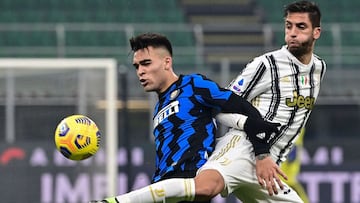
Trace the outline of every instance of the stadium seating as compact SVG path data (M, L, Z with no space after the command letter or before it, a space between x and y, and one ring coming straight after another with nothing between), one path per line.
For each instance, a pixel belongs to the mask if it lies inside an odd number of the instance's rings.
M264 39L261 27L262 21L261 15L257 15L254 0L225 0L219 1L197 0L179 0L185 12L189 23L198 24L202 24L204 35L204 59L209 65L213 65L215 69L224 58L229 59L231 66L234 67L236 72L253 57L259 54L263 51Z
M176 0L159 0L155 1L151 0L134 1L122 0L47 0L2 0L0 3L1 12L0 13L0 23L8 24L9 23L47 23L55 27L55 23L115 23L121 25L121 23L185 23L185 17ZM82 47L90 47L111 48L128 48L128 39L123 28L118 30L102 30L89 28L84 30L77 30L75 29L65 30L65 42L66 50ZM48 57L56 57L56 47L59 43L55 32L55 28L52 30L21 31L10 29L11 30L0 31L0 46L9 48L26 47L53 47L53 51L54 55L49 54ZM191 32L182 33L168 32L164 34L167 34L175 46L190 47L194 47L194 38ZM115 57L123 60L128 57L128 49L127 51L104 54L108 57ZM195 57L179 56L180 63L193 63ZM76 51L65 51L65 57L81 56L86 56L86 54L77 54ZM14 56L14 52L1 52L0 56ZM42 55L34 52L34 56L38 56ZM20 52L17 56L24 56ZM91 57L97 56L92 53ZM186 60L193 60L188 62Z
M218 63L223 57L228 57L235 63L246 63L249 59L263 51L264 39L263 33L256 28L253 32L251 27L260 26L263 22L270 23L282 23L282 14L281 9L285 3L289 3L293 0L276 1L262 0L225 0L219 1L197 0L145 0L139 1L119 0L0 0L0 23L48 23L56 25L52 23L146 23L187 23L202 24L204 32L205 58L208 62ZM128 51L123 51L122 53L113 51L110 47L123 49L128 47L128 37L124 30L92 30L85 31L73 30L65 30L65 42L66 50L63 56L70 57L81 55L69 49L84 47L98 47L106 49L103 55L114 57L124 60L128 58ZM52 49L46 56L53 57L58 55L56 46L60 44L54 29L37 30L32 32L26 31L4 30L0 31L0 46L7 48L30 47L46 47ZM348 23L355 22L360 16L359 12L351 12L352 8L360 8L360 1L335 1L317 0L323 11L323 34L317 45L328 47L334 46L334 36L326 23L335 22ZM175 55L180 64L190 64L194 62L195 42L193 34L189 32L165 31L175 46L191 48L188 55ZM216 24L225 25L231 23L244 26L248 30L246 33L237 31L225 32L221 30L208 30L209 25ZM358 32L354 34L342 33L341 45L345 47L359 46L360 42ZM284 44L282 29L274 35L273 41L276 46ZM24 56L22 52L0 51L0 57L17 56ZM336 12L339 8L343 10L349 10L349 12ZM33 51L34 56L44 56ZM134 32L139 33L139 29ZM220 53L218 48L222 48ZM86 53L81 54L86 57ZM91 57L96 56L92 53Z

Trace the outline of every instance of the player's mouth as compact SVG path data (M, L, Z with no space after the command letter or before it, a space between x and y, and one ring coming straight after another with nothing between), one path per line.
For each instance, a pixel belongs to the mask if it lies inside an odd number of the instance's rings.
M141 85L144 86L148 85L147 84L147 80L145 79L141 79L139 80Z
M298 46L301 44L297 41L293 40L291 42L290 40L288 44L290 45L288 46Z

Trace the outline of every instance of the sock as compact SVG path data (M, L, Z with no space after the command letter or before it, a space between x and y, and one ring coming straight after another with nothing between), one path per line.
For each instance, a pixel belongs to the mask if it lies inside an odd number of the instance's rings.
M195 197L195 183L193 178L189 178L185 179L181 178L172 178L174 179L169 179L158 182L137 190L115 197L105 199L110 203L150 203L159 202L174 203L180 201L193 201Z

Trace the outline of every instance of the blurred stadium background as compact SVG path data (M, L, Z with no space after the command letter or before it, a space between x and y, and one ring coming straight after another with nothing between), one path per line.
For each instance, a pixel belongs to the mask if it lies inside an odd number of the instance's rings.
M153 168L154 153L151 137L151 108L156 96L146 94L139 85L131 65L131 56L127 41L130 37L143 32L159 32L168 36L174 45L175 70L179 73L200 72L225 86L239 72L250 59L267 51L278 48L284 43L282 9L284 4L292 2L288 0L146 0L139 1L126 0L0 0L0 58L115 58L118 65L118 142L119 148L117 160L119 175L117 179L117 194L122 193L149 183ZM78 99L83 96L98 100L104 85L95 72L88 73L85 83L89 88L84 95L77 87L80 73L63 73L48 74L48 70L42 74L28 72L17 79L22 88L11 88L8 84L11 75L4 71L0 72L0 179L3 185L0 194L2 202L80 203L95 198L106 196L106 184L100 181L104 174L104 156L99 155L84 163L63 163L54 154L53 133L58 122L67 115L86 112L94 117L98 116L100 127L105 125L103 121L104 108L100 105L85 105ZM331 1L327 0L315 0L323 14L322 35L316 46L316 53L327 61L328 69L317 104L308 123L305 138L302 171L299 178L306 190L312 203L350 203L360 202L360 167L358 147L360 143L359 133L360 129L360 22L360 0ZM237 202L232 198L226 199L216 198L213 202ZM41 81L52 81L54 85L44 85ZM8 136L8 132L14 132L14 137ZM38 154L45 151L45 157ZM10 106L14 106L13 111L9 111Z

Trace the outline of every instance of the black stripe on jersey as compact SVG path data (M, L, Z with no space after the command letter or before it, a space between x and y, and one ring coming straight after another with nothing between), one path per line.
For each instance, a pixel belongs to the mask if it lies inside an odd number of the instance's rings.
M273 55L269 55L271 56L266 56L267 60L269 61L272 80L271 88L272 94L271 104L269 105L269 109L265 116L263 117L267 120L268 120L272 121L276 115L280 102L280 96L279 77L279 68Z
M294 64L291 59L288 59L290 64L289 64L294 76L292 79L293 83L294 90L292 91L295 91L299 93L300 88L299 83L299 74L300 74L298 65ZM286 134L286 132L290 126L293 122L297 111L299 108L296 104L293 109L286 125L281 126L280 132L281 132L279 136L271 143L273 143L277 142L280 138ZM281 160L280 159L282 156L291 145L292 141L296 136L298 133L297 131L289 141L286 146L282 149L278 155L278 159L277 159L276 163L279 164ZM298 131L300 130L299 128Z
M314 95L314 85L315 87L314 80L315 64L316 63L314 63L311 68L309 75L310 92L310 97L313 97Z
M185 132L180 128L173 128L171 131L173 137L170 142L169 142L167 147L171 149L171 153L170 151L167 161L166 159L167 166L171 166L173 165L175 161L171 158L180 150L181 145L180 147L178 143L179 137ZM182 123L184 123L184 121L176 116L172 116L168 118L174 126L181 126ZM176 169L178 169L174 167L179 167L181 164L179 160L173 167ZM163 143L165 142L161 142L159 143ZM162 153L161 155L163 155Z
M316 59L317 58L321 63L321 66L320 79L323 79L324 74L325 70L325 63L323 59L316 55L314 55Z
M312 97L314 96L315 85L314 81L315 63L314 63L311 68L310 72L309 73L309 79L310 89L309 96ZM280 157L282 157L282 154L285 153L286 149L288 149L292 144L292 142L301 131L301 128L298 128L296 133L294 135L289 141L285 147L281 150L278 156L278 158L276 162L278 165L280 162ZM295 64L291 63L291 67L294 67L296 71L296 79L295 77L296 82L296 84L295 82L297 92L300 93L299 82L298 78L299 74L299 67ZM296 106L295 108L294 106L294 110L292 113L287 126L290 126L293 120L297 110L300 108ZM309 108L305 114L304 119L302 122L301 126L304 126L306 120L311 111ZM283 133L285 129L281 129L282 135Z
M261 63L257 68L255 75L248 86L241 95L243 98L248 99L248 97L251 92L261 79L265 73L266 67L264 63Z
M323 78L325 70L325 64L323 60L321 60L322 67L321 70L321 75L320 73L321 80Z

